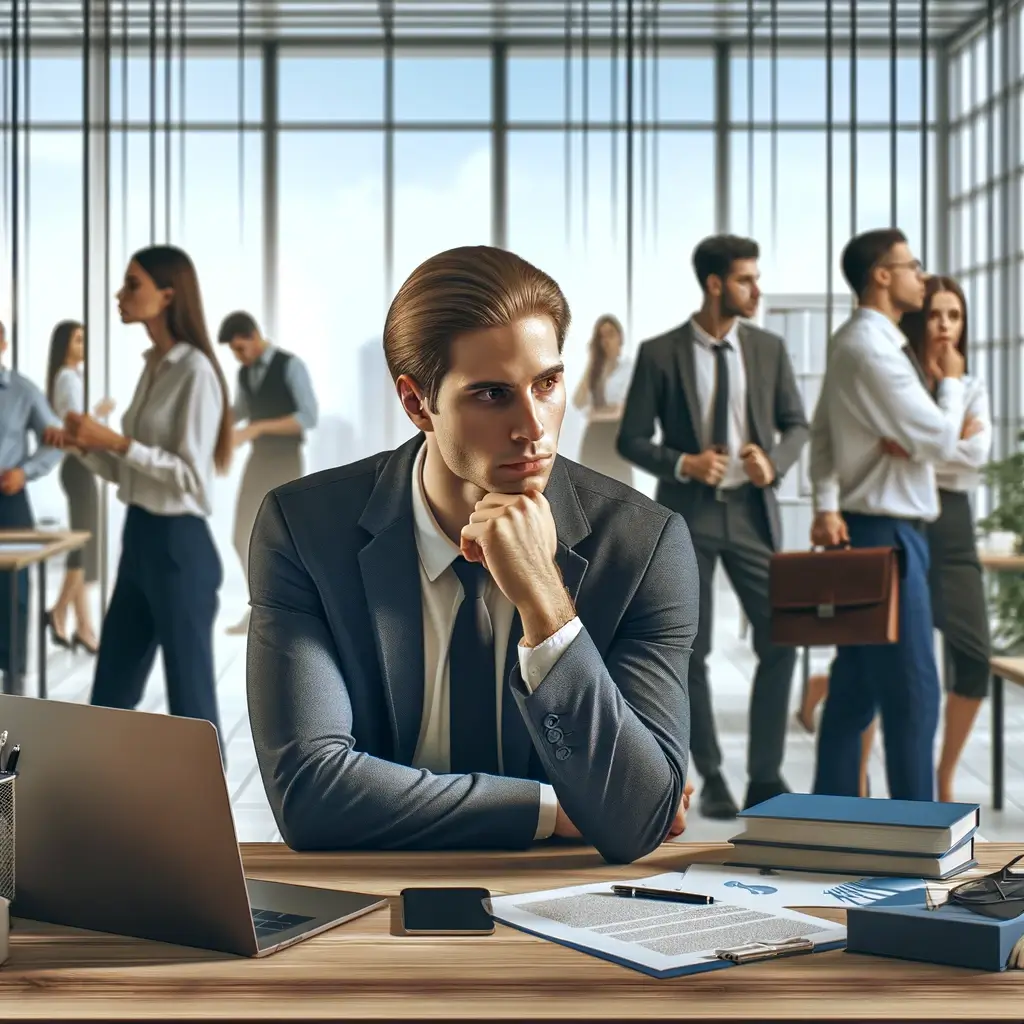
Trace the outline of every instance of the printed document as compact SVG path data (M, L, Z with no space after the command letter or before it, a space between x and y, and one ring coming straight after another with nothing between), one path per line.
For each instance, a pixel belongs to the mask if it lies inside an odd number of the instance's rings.
M851 876L768 869L731 867L715 864L693 864L683 871L666 873L635 883L651 887L674 889L711 896L715 899L767 909L788 907L843 908L866 905L902 893L919 893L925 884L923 879Z
M754 942L775 943L797 938L810 939L816 951L845 946L846 930L843 926L785 909L762 910L735 902L698 905L613 895L611 881L492 898L493 917L498 921L660 978L732 966L730 962L717 957L715 951Z

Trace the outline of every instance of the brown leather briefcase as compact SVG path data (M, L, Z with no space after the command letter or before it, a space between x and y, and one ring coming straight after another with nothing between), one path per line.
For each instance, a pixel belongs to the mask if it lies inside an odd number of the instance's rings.
M771 559L769 575L772 642L785 646L841 646L894 643L898 640L899 620L899 559L897 550L891 547L861 548L844 547L810 551L777 553Z

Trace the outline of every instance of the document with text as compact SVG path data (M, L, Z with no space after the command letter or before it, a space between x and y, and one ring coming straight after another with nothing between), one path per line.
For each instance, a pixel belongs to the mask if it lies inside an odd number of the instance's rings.
M492 898L493 916L497 921L656 977L669 977L732 966L732 962L718 956L716 952L753 943L774 944L796 939L808 939L815 951L845 947L846 927L783 908L767 910L729 903L697 905L613 894L611 881Z

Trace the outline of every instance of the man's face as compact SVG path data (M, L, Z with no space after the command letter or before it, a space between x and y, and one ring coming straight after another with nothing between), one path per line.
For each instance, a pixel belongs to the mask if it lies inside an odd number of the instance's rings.
M259 358L261 342L259 335L251 336L237 336L229 342L229 346L239 363L245 366L250 366Z
M424 407L440 453L451 474L487 492L520 493L530 488L544 489L550 474L565 410L564 370L553 323L547 316L527 318L509 326L470 333L454 339L450 351L450 368L440 387L437 414Z
M922 310L925 300L927 278L920 263L914 256L908 244L904 242L895 244L878 265L878 280L888 292L890 300L895 310L901 313Z
M720 315L724 318L740 317L749 319L756 315L761 293L758 284L760 275L756 259L741 259L733 262L730 272L723 282L715 274L707 281L712 294L717 296L720 304Z

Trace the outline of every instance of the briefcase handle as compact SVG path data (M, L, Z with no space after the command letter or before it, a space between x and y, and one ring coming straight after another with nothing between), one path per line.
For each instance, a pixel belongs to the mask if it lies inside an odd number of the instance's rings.
M827 551L846 550L851 549L851 545L848 540L837 545L811 545L810 551Z

